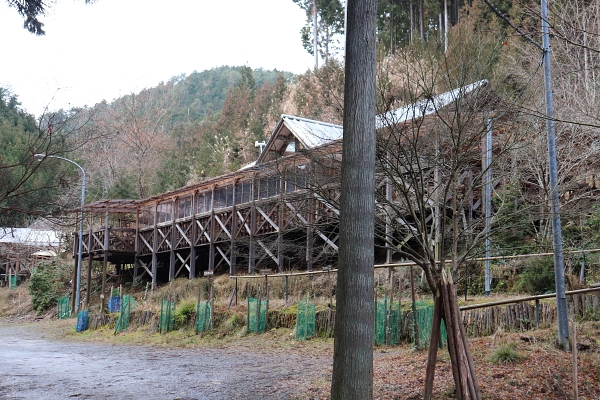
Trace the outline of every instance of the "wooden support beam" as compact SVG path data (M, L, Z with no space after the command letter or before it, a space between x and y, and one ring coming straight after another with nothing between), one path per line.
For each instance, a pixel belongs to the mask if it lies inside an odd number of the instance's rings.
M280 195L278 205L278 223L279 227L277 232L278 234L277 251L278 255L277 260L278 270L281 274L283 272L284 256L283 228L284 226L284 208L285 206L283 197L285 188L283 179L279 179L278 186Z
M306 250L306 257L307 271L313 271L314 239L313 235L314 231L313 223L314 221L314 215L315 201L312 197L308 199L309 207L308 214L306 222L307 227Z
M134 266L133 279L133 283L136 284L139 278L138 275L138 268L139 266L138 255L140 252L140 242L139 244L140 237L140 233L139 229L140 225L140 215L139 208L136 208L135 228L134 249Z
M154 216L153 239L153 243L151 247L152 251L152 263L151 270L152 268L151 274L152 280L151 289L152 291L156 290L157 281L157 264L158 236L157 220L158 202L154 206Z
M107 265L108 261L109 239L109 215L107 210L105 216L105 225L104 230L105 232L103 250L103 261L102 278L101 301L101 307L100 311L103 312L105 308L105 297L106 283Z
M171 228L170 251L169 274L169 282L173 281L175 277L175 268L176 260L175 255L176 237L175 232L176 234L176 224L175 220L176 220L175 216L176 208L176 200L175 197L172 201L172 214Z
M237 190L237 180L233 185L233 197L232 216L230 242L230 261L229 265L230 269L229 271L230 275L236 275L236 241L238 228L237 223L237 206L236 202Z
M254 274L256 260L256 256L255 241L254 237L256 225L256 212L255 195L257 190L256 185L256 175L254 175L252 179L252 198L250 216L249 239L249 255L248 274Z
M214 271L215 265L215 245L214 241L215 231L215 223L214 200L214 186L212 187L211 204L210 230L209 247L209 263L208 267L209 271Z
M91 290L91 282L92 262L93 262L91 249L92 237L92 219L90 219L89 233L88 238L88 264L87 275L86 298L86 305L88 308L90 304Z
M197 236L197 225L195 216L197 211L197 201L198 191L194 191L192 198L192 219L190 247L190 260L189 279L191 280L195 279L196 273L196 249L195 245Z

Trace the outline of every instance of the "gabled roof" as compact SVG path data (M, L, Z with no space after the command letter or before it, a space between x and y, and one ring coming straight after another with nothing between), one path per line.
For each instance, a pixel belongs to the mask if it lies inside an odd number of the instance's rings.
M342 126L284 114L272 134L264 149L255 163L249 165L244 168L273 160L290 152L312 149L343 138L343 130ZM427 98L403 107L376 116L376 129L380 129L391 124L396 124L435 114L439 110L449 105L457 100L477 91L488 84L488 80L482 80L477 82L446 92L432 98Z
M133 212L139 207L154 201L164 199L199 188L217 184L226 180L235 180L243 174L251 174L254 170L262 168L262 164L272 161L287 154L316 148L343 139L343 127L339 125L283 114L262 152L256 161L244 166L237 171L206 180L199 183L141 200L103 200L85 205L85 212L113 212L124 213ZM380 129L390 124L396 124L434 114L439 110L464 97L477 92L488 84L487 80L482 80L414 103L376 116L376 129ZM80 210L75 208L72 212L77 212Z
M443 93L435 97L425 99L380 115L376 116L376 130L391 124L396 124L430 115L454 102L459 99L479 90L488 84L488 80L483 80Z
M303 149L312 149L342 138L343 130L342 126L304 118L283 114L278 124L272 134L263 151L256 162L256 164L271 160L282 155L289 149L289 151L297 151ZM293 143L292 147L288 147Z

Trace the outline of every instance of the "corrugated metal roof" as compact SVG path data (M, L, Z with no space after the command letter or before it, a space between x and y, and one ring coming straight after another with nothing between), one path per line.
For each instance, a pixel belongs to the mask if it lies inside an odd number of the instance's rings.
M39 230L27 228L0 228L0 243L10 243L37 246L43 246L47 247L49 246L56 247L60 246L60 232L49 230Z
M267 154L274 151L277 155L283 155L285 150L284 146L288 146L290 138L286 136L286 128L297 139L304 149L312 149L343 138L343 126L289 115L283 114L279 122L266 145L265 149L256 162L256 164L260 164L270 159ZM432 98L425 99L389 112L376 116L376 129L380 129L391 124L396 124L430 115L459 99L481 88L487 84L488 80L482 80L477 82L446 92ZM287 151L297 151L293 147Z
M410 120L420 118L424 116L433 114L438 110L447 106L458 99L487 85L488 80L483 80L446 92L432 98L422 100L377 116L376 119L376 130L392 124L396 124Z
M303 118L284 114L281 118L286 127L288 128L306 149L314 148L342 138L343 134L343 126Z

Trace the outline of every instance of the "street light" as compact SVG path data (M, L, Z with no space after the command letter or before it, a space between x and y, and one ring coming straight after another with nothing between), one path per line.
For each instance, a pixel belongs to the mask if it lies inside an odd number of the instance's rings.
M81 170L82 176L81 206L81 215L79 235L78 246L77 271L76 277L75 310L76 315L79 311L80 297L81 275L82 251L82 242L84 218L85 191L86 185L86 174L83 168L77 163L69 159L57 156L42 154L35 154L34 157L39 163L46 158L53 158L63 160L73 164Z

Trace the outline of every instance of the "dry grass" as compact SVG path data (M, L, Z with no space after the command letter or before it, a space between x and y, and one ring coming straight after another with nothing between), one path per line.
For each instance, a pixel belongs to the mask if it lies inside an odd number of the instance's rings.
M16 318L25 316L33 311L32 306L31 298L25 285L21 285L14 289L9 289L8 287L0 288L0 316L3 317Z

